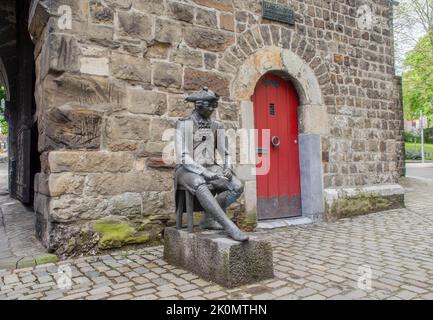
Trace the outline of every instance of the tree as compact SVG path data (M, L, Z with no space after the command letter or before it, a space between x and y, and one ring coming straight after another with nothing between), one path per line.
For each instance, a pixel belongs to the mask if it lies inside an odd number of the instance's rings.
M403 100L406 119L418 118L421 110L431 121L433 118L433 112L432 108L433 96L433 30L430 30L426 35L421 38L415 47L407 56L404 62L404 66L407 71L403 73Z
M395 45L395 50L396 68L399 73L403 72L405 56L411 50L415 47L420 37L427 33L431 30L433 21L433 0L401 0L394 8L394 23Z
M5 103L4 103L6 95L6 92L4 87L0 86L0 133L6 135L8 134L8 124L6 120L4 114L5 110Z

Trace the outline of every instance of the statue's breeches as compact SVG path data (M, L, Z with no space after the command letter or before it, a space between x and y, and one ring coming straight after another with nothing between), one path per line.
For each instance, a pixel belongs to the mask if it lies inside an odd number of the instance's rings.
M232 203L236 201L240 196L243 192L243 187L241 181L234 175L231 180L219 179L207 181L200 175L191 172L181 167L176 171L176 178L177 185L180 185L187 189L191 194L195 195L199 187L203 185L207 185L210 190L218 194L223 193L227 193L227 196L230 196L230 202ZM211 171L222 175L223 169L219 166L215 165L206 169Z

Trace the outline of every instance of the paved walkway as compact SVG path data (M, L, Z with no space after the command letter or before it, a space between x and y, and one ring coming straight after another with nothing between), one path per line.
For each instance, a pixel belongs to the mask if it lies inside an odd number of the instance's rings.
M14 268L18 265L24 265L29 263L42 256L46 255L46 250L38 240L35 235L35 216L32 210L22 205L19 201L11 199L8 194L7 187L7 164L0 162L0 269L5 268Z
M407 189L407 209L396 210L343 220L330 224L320 224L292 227L279 231L267 231L259 235L272 241L274 249L275 278L252 285L230 290L200 279L192 274L169 265L162 260L162 247L155 247L129 252L81 259L14 271L0 271L0 299L433 299L433 183L426 181L417 182L412 179L404 179L403 184Z
M433 163L431 162L427 162L425 163L407 163L406 166L406 176L415 178L428 179L433 179Z

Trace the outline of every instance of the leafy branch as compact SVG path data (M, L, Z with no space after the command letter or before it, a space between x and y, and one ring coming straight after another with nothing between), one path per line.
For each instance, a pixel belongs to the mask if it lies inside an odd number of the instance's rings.
M4 103L6 95L6 92L4 87L0 86L0 133L6 135L8 134L8 124L6 120L4 115L5 109L5 105Z

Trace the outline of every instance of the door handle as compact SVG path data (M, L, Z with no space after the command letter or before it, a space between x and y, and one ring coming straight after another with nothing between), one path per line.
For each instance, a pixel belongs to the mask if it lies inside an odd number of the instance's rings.
M273 146L274 147L276 148L280 146L281 142L280 138L278 136L274 136L271 138L271 142Z

